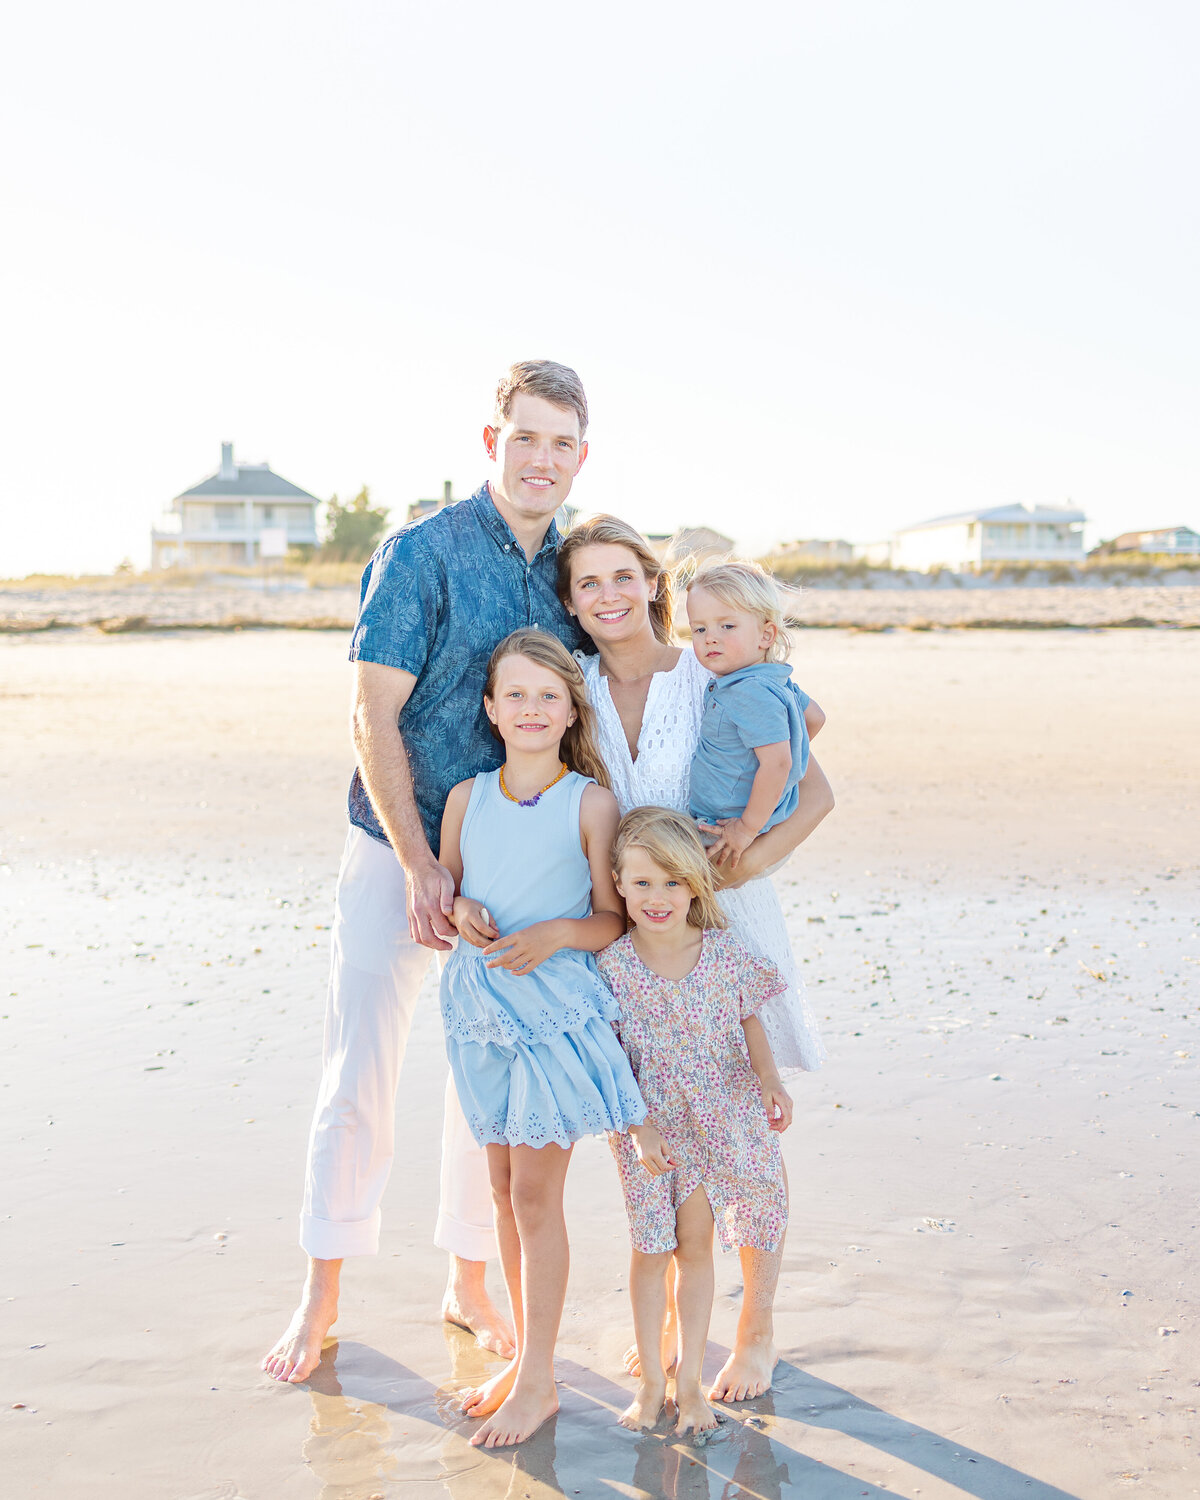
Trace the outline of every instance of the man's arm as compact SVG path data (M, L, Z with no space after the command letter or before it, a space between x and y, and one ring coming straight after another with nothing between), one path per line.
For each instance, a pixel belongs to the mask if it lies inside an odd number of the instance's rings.
M436 950L447 950L454 932L448 919L453 910L454 878L436 859L430 849L414 797L411 767L397 722L418 679L407 671L359 659L356 666L352 720L352 736L360 771L372 804L406 874L410 934L415 941Z
M828 781L816 760L810 757L806 774L799 784L799 801L796 811L786 820L758 837L744 852L732 877L723 879L727 869L714 867L713 872L717 885L722 888L736 888L754 878L769 866L785 858L807 838L834 807L834 796Z

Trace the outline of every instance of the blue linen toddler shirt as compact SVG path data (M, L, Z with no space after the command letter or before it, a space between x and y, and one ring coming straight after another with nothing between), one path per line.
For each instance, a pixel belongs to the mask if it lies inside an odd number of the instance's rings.
M432 851L438 855L441 821L448 793L459 781L502 765L504 748L492 733L482 703L488 661L495 646L514 629L534 626L554 635L571 651L587 641L557 597L557 550L560 538L553 520L538 552L530 562L493 502L486 483L470 497L400 529L382 542L363 573L358 617L351 640L349 660L374 662L407 671L418 679L397 721L412 770L415 800ZM349 790L348 809L350 822L383 843L389 842L356 767Z
M808 767L809 737L803 714L811 699L792 682L790 665L780 662L759 662L714 679L706 689L697 751L692 762L689 801L691 816L705 822L740 817L749 799L758 764L754 748L789 740L792 758L791 771L779 803L760 833L789 818L799 803L798 786Z

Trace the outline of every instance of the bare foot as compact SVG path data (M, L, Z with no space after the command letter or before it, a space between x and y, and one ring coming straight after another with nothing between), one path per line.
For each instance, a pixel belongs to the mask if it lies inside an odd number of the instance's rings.
M632 1402L618 1420L620 1425L631 1430L649 1430L654 1428L665 1404L666 1392L666 1381L657 1382L641 1379Z
M778 1354L773 1342L768 1339L747 1342L744 1347L736 1347L719 1372L708 1394L711 1400L740 1401L760 1396L770 1389Z
M514 1388L512 1393L470 1439L470 1444L477 1447L496 1448L519 1443L529 1438L558 1411L557 1395L553 1385L549 1391Z
M320 1361L324 1340L337 1315L337 1299L334 1295L304 1300L294 1314L284 1334L261 1362L260 1368L272 1378L283 1383L297 1383L305 1381Z
M512 1358L515 1353L515 1343L510 1323L499 1313L487 1292L468 1297L464 1292L447 1288L442 1305L442 1316L445 1321L471 1332L481 1347L505 1358Z
M461 1409L465 1415L475 1418L490 1416L497 1411L513 1389L517 1372L517 1360L515 1355L504 1369L480 1386L463 1392L461 1398Z
M675 1401L678 1411L678 1419L674 1430L678 1435L713 1430L717 1425L717 1417L705 1398L698 1384L680 1390L677 1385Z
M668 1377L673 1377L676 1368L678 1335L675 1326L668 1320L664 1327L662 1342L662 1359L665 1372ZM641 1364L636 1343L627 1348L623 1357L623 1366L627 1374L636 1379L641 1377Z

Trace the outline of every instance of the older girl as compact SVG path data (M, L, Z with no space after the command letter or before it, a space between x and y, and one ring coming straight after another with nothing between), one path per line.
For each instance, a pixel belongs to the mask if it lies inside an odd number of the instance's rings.
M578 664L556 638L528 628L505 637L490 660L483 705L507 756L501 769L461 782L449 794L442 826L441 861L456 881L453 921L462 940L442 971L441 1004L447 1051L463 1111L476 1141L486 1146L501 1260L514 1319L517 1353L508 1367L462 1403L467 1415L487 1418L470 1442L491 1448L525 1440L558 1408L552 1359L569 1271L562 1192L573 1143L584 1135L623 1130L644 1118L644 1105L624 1053L612 1032L617 1006L597 974L590 955L618 937L625 925L611 875L610 851L618 815L592 735L591 714Z

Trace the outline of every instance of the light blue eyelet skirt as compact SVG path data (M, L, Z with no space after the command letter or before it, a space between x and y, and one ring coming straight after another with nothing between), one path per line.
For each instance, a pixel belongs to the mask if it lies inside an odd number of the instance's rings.
M540 1147L554 1143L564 1148L586 1135L622 1130L645 1119L645 1106L625 1054L611 1025L620 1013L616 1002L595 970L589 954L562 949L525 977L488 967L480 951L460 942L444 969L441 982L441 1008L449 1060L463 1112L477 1142Z

